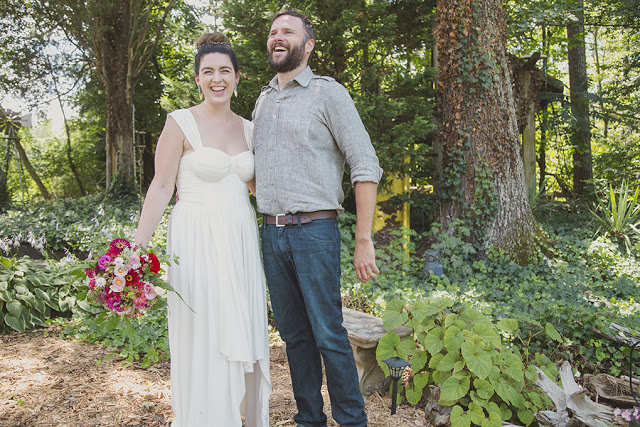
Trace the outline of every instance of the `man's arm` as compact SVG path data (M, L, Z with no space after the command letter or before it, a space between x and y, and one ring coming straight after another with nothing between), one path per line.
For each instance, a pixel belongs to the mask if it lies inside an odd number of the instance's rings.
M355 239L356 243L354 255L354 265L358 279L365 283L379 274L379 270L376 264L374 246L371 235L372 228L376 205L377 189L377 184L374 182L357 182L355 185L356 209L356 232Z

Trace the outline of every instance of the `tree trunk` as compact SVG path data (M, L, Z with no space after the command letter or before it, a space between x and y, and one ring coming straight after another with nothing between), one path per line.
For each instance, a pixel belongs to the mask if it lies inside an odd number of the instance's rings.
M439 0L437 6L437 25L434 33L438 47L438 103L441 107L441 135L443 154L443 183L440 221L445 229L454 219L463 219L473 230L471 240L483 249L492 246L503 250L520 263L527 263L534 254L534 235L536 228L528 201L510 72L506 50L506 24L501 0Z
M16 136L10 137L14 142L17 150L19 154L21 160L31 177L33 179L45 200L51 200L51 195L41 180L37 172L29 160L24 149L21 144L20 139Z
M573 147L573 192L579 196L585 196L591 193L590 182L593 177L593 170L591 148L590 131L589 103L587 98L588 90L588 82L584 30L584 13L582 0L576 0L576 15L578 20L567 26L569 79L570 83L570 96L571 110L574 120L571 139Z
M106 133L107 167L106 173L107 187L110 187L115 176L127 184L133 185L135 181L134 170L133 104L134 86L130 80L130 54L129 50L131 19L129 0L116 0L102 18L105 26L101 33L102 37L102 52L97 61L98 70L105 86L105 93L107 113Z

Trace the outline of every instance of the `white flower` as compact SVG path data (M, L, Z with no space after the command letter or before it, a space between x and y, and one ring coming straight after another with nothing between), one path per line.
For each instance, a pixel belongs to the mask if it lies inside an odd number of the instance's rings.
M96 277L95 279L95 283L96 287L103 288L106 284L106 279L102 277Z

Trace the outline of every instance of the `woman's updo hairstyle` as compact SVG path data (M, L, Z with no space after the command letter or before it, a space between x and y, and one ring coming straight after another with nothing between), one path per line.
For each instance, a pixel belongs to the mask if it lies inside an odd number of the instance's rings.
M228 38L223 34L219 32L215 32L213 33L204 33L197 39L196 46L197 52L195 56L195 74L199 74L200 61L202 56L211 53L220 53L228 55L230 58L235 72L239 72L239 64L235 53Z

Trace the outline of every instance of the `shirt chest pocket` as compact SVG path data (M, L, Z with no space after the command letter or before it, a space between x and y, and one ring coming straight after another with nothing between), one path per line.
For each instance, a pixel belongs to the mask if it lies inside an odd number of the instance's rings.
M283 119L277 121L276 138L277 144L284 148L297 151L307 149L309 145L310 121L302 118L294 118L292 119Z

